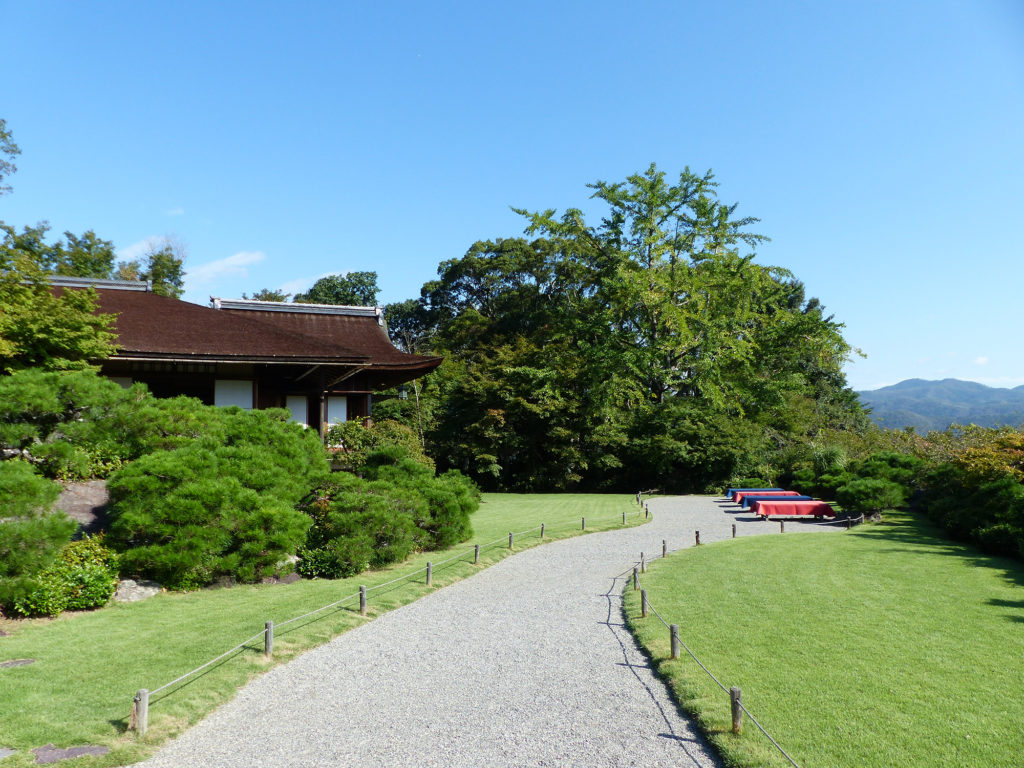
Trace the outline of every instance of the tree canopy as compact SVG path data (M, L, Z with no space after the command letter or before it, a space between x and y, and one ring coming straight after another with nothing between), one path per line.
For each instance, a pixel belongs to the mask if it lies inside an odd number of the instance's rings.
M11 191L11 187L3 185L3 179L17 171L17 167L13 164L13 158L19 155L21 151L17 144L14 141L10 131L7 126L6 120L0 118L0 196Z
M377 273L373 271L353 271L343 274L336 274L318 279L308 292L294 295L293 301L298 303L327 304L350 306L372 306L376 305L379 288L377 284Z
M88 367L89 362L108 357L114 350L113 315L96 314L98 303L94 290L71 290L56 294L47 281L47 272L40 264L33 237L39 230L27 230L20 234L6 225L0 223L0 309L0 370L7 373L24 368L67 369Z
M684 170L675 181L653 166L620 182L588 185L606 212L597 224L589 223L580 209L532 211L516 209L526 220L526 237L476 242L463 257L441 263L438 279L424 285L419 301L389 305L387 315L392 337L402 348L445 354L447 361L424 391L435 401L428 437L439 464L467 471L488 487L521 490L655 486L668 482L676 490L700 490L738 474L758 472L788 442L811 439L820 429L865 425L855 395L846 387L841 365L853 351L842 337L841 328L788 270L756 264L754 248L768 239L750 229L757 220L718 200L715 176Z

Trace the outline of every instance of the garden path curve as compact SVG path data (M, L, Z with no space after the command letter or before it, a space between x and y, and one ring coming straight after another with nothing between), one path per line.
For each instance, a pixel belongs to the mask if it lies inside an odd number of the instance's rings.
M695 529L704 543L731 536L731 523L737 522L739 536L779 532L779 524L762 522L713 497L690 496L653 499L648 503L654 520L644 525L558 541L526 551L350 631L251 682L232 700L140 765L152 768L187 766L368 767L592 766L701 767L722 765L688 719L678 712L622 622L621 592L640 552L660 553L663 538L671 550L693 545ZM836 527L792 523L786 531L837 531Z

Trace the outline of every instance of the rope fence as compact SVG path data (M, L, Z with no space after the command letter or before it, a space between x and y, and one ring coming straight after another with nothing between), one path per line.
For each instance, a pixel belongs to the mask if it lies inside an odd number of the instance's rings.
M664 559L667 555L680 549L669 549L664 539L661 554L650 555L640 552L640 558L631 569L633 590L640 591L641 609L641 618L647 618L651 613L669 630L670 640L670 658L679 659L679 647L684 650L723 692L729 694L732 712L732 729L735 734L741 733L744 713L755 726L771 743L794 768L801 768L798 764L768 732L742 702L741 697L742 693L739 687L727 688L680 638L678 625L669 623L651 602L647 594L647 590L642 588L641 574L645 573L647 564L657 559ZM864 514L856 518L850 518L805 524L812 525L826 525L845 524L848 530L852 524L861 524L864 520ZM695 546L700 546L700 531L694 531ZM736 538L736 524L732 524L732 537ZM780 533L784 531L784 524L780 520ZM630 574L629 569L618 577ZM636 496L640 504L640 493Z
M261 637L264 637L264 654L272 657L274 630L341 606L350 601L358 600L360 615L366 615L368 593L418 578L425 578L425 583L430 587L434 569L471 556L473 564L478 564L481 552L506 543L508 548L513 550L515 539L537 532L541 541L547 533L571 530L586 530L586 518L582 517L579 528L573 523L551 528L545 524L517 532L509 532L508 536L481 544L477 544L455 555L437 563L429 561L423 566L391 580L370 587L360 586L358 592L347 595L333 602L278 623L267 621L263 630L253 635L227 651L169 682L154 689L139 689L133 697L128 720L128 730L136 732L139 737L144 736L148 727L148 713L151 696L168 689L241 650ZM637 504L642 505L641 498L646 491L636 493ZM635 513L649 517L649 512L645 507ZM621 521L624 526L627 522L627 514L624 510Z

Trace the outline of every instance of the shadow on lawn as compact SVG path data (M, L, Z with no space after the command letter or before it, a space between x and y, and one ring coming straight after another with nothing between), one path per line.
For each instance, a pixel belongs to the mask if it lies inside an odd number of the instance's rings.
M992 606L1016 609L1018 613L1007 614L1006 618L1011 621L1018 623L1024 623L1024 600L1008 600L997 598L992 598L986 602Z
M983 553L971 544L950 539L928 520L912 511L895 517L890 517L882 522L858 528L858 535L873 539L908 545L901 547L891 547L890 551L901 554L913 554L938 553L961 558L969 562L973 566L998 570L1004 579L1015 586L1024 587L1024 563L1011 558ZM1002 601L1024 609L1024 602ZM993 606L1002 603L992 602ZM1024 621L1024 617L1015 620Z

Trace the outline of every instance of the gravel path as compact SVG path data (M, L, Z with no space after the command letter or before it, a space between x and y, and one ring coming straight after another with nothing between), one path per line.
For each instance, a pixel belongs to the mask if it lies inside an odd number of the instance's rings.
M559 541L520 553L471 577L369 622L251 682L232 700L141 765L157 768L197 765L230 768L256 765L309 767L492 766L685 767L722 765L688 720L678 712L623 624L620 595L639 553L660 553L663 538L671 550L693 545L695 529L704 543L731 536L731 524L736 521L739 535L779 532L778 523L761 522L718 499L691 496L650 500L653 521L642 526ZM785 531L835 531L839 527L788 523Z

